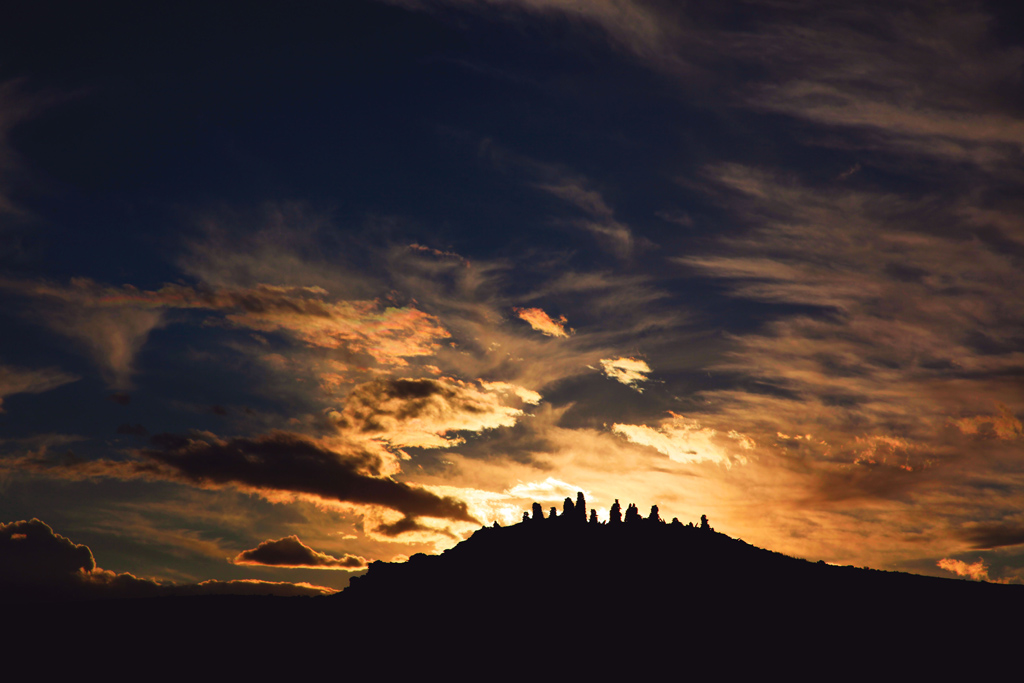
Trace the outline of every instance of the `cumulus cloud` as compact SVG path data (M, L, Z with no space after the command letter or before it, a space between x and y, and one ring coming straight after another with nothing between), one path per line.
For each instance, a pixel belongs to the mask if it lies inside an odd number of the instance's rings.
M175 585L137 577L129 573L117 573L99 568L90 549L54 532L52 528L38 519L0 524L0 602L25 602L152 597L158 596L232 594L245 595L324 595L338 592L333 589L302 583L272 582L248 580L222 581L207 581L192 585Z
M539 394L505 383L476 385L449 378L377 380L356 386L346 398L343 408L339 411L333 411L328 415L341 432L353 439L380 438L397 447L445 448L460 444L465 440L450 434L461 431L481 432L485 430L512 426L523 413L520 409L504 405L500 397L508 391L535 401L540 399Z
M21 393L41 393L78 380L77 376L52 368L32 370L3 365L0 365L0 412L3 412L3 399L8 396Z
M990 580L988 572L988 568L980 558L976 563L968 564L960 560L948 558L944 558L937 561L937 566L942 569L954 573L959 576L971 578L973 580L986 582Z
M648 380L651 369L644 360L630 357L618 357L599 360L605 375L642 393L643 389L639 384Z
M561 316L556 320L552 319L546 312L539 308L515 308L513 309L519 318L525 321L534 329L547 336L567 338L572 331L570 327L569 333L564 329L567 322L566 316Z
M107 597L139 597L158 594L159 584L127 574L117 574L98 568L90 549L54 532L47 524L37 519L0 524L0 601L62 600Z
M267 540L259 544L254 548L242 551L232 559L232 563L238 565L257 565L296 568L334 569L339 570L354 571L366 568L367 562L363 557L347 554L339 558L315 550L301 542L296 534L276 540Z
M723 434L710 427L703 426L699 420L687 418L670 412L671 417L663 421L655 428L644 425L613 424L612 432L623 436L631 442L652 447L678 463L710 461L730 467L734 462L745 463L747 458L744 452L752 450L756 444L751 438L733 430Z

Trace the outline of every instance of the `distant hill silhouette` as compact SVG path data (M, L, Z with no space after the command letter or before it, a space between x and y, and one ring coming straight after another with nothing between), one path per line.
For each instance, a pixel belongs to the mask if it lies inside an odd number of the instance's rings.
M534 673L538 681L586 673L599 679L613 667L636 678L717 678L783 673L796 678L887 672L883 679L924 669L940 673L951 658L986 663L1016 652L1024 588L812 563L758 548L713 530L705 517L700 525L661 522L657 508L644 518L632 504L623 514L617 503L607 524L586 515L581 495L576 504L567 499L561 515L545 517L539 505L516 526L484 528L439 556L416 555L403 563L375 562L342 593L328 598L210 597L164 598L8 607L7 622L28 629L24 647L45 647L87 658L113 647L117 655L107 663L140 671L156 661L182 675L218 661L216 672L255 679L369 672L386 679L397 672L463 672L455 678L505 678L498 673Z

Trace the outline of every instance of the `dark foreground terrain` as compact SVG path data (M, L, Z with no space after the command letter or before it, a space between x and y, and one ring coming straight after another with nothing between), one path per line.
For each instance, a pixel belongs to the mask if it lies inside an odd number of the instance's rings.
M453 675L457 678L510 678L515 674L545 681L585 672L597 676L611 668L635 678L735 678L771 672L802 678L876 674L886 678L944 672L954 662L980 667L1015 658L1021 642L1024 588L810 563L754 547L708 529L646 521L609 525L546 520L485 529L440 556L417 556L402 564L375 563L345 591L331 598L191 597L2 606L7 661L25 661L52 673L91 670L114 674L113 679L191 677L256 679L371 676L383 678L412 673Z

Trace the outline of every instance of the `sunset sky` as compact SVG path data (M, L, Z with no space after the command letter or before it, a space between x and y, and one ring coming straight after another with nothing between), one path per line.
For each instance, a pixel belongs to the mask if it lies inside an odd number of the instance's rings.
M47 577L48 563L90 547L95 562L52 568L54 577L83 566L113 593L128 580L221 587L246 579L342 589L369 562L442 551L483 525L516 523L534 500L549 508L581 490L603 520L615 499L691 523L705 513L719 532L812 561L1020 583L1024 576L1024 17L1011 3L919 1L349 0L335 3L139 3L130 8L88 3L15 2L0 23L0 551ZM51 555L17 554L31 536Z

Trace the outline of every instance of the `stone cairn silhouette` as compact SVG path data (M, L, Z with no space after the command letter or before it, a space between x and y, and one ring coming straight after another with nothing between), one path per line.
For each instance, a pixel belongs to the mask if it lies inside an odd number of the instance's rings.
M521 523L534 524L544 522L570 523L600 525L608 524L613 526L623 524L666 524L660 516L658 506L653 504L647 517L642 517L637 506L631 503L626 509L624 519L619 499L615 500L609 511L609 518L607 522L598 522L596 509L591 508L588 517L585 497L583 492L578 492L575 503L570 497L564 498L561 515L555 506L551 507L546 518L540 503L534 502L532 506L532 513L524 510ZM702 531L715 531L708 523L707 516L702 514L699 527ZM685 526L676 518L671 521L672 526ZM686 526L693 528L694 524L690 522ZM493 526L499 526L496 521Z

